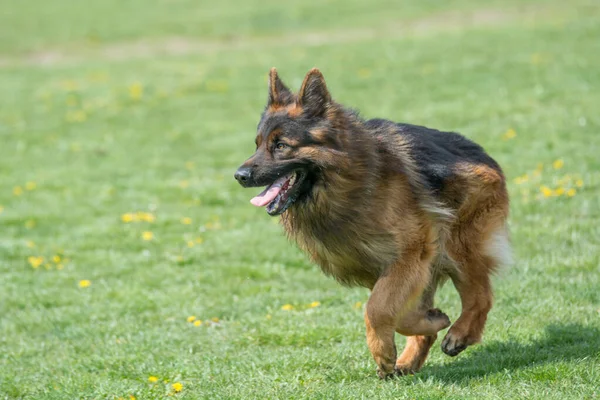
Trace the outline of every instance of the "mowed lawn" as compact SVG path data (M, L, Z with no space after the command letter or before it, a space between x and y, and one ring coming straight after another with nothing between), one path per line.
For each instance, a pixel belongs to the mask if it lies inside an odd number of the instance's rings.
M12 2L1 0L0 25L0 399L96 399L339 398L473 398L596 398L600 396L600 4L592 1L426 1L403 6L389 0L292 3L274 1L218 2L183 0L164 1ZM438 340L424 369L414 376L379 382L365 339L362 313L368 290L343 288L327 277L285 238L277 221L248 203L259 190L243 189L232 179L235 168L253 152L255 128L266 100L266 75L274 65L288 84L297 90L305 73L315 65L323 71L335 100L359 109L365 118L382 117L462 133L483 145L505 170L512 198L510 222L516 262L495 277L495 305L489 317L483 343L454 358L442 354ZM461 311L458 296L450 283L438 293L437 305L455 321Z

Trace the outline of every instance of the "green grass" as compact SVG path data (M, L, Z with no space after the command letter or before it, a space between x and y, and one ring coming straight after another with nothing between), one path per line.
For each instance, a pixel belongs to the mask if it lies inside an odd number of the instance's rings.
M479 2L463 0L443 3L427 1L401 7L390 1L341 1L286 4L273 1L229 2L155 1L96 1L76 7L64 1L4 3L0 21L0 374L0 399L166 398L176 381L184 385L177 398L541 398L594 398L600 396L600 138L600 40L600 7L592 1ZM255 127L266 98L266 73L276 65L283 79L296 89L308 68L320 67L336 100L361 110L364 117L382 117L460 132L482 144L505 168L512 197L511 226L516 263L495 278L496 303L490 315L483 343L452 359L441 353L438 342L421 374L384 383L378 380L365 341L361 308L354 305L369 298L365 289L345 289L326 277L285 239L277 222L247 203L255 191L241 189L232 178L233 171L253 150ZM437 305L456 320L460 310L457 294L449 284L439 292ZM174 37L193 43L178 55L165 55L152 45ZM124 223L121 215L140 211L153 213L156 221ZM142 53L109 52L142 42L150 45ZM220 323L196 327L185 320L192 315L205 321L218 316ZM544 190L576 189L575 196L543 196ZM38 51L62 55L47 64L39 63ZM45 257L42 265L33 269L28 257ZM142 240L144 231L153 232L153 241ZM89 288L79 288L80 280L91 280ZM565 164L558 170L552 164L558 159ZM60 254L62 269L51 258Z

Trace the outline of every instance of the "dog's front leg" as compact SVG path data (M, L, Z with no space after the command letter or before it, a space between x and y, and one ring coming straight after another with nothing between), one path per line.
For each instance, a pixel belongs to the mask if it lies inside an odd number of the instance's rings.
M394 335L399 321L406 315L411 312L416 300L420 297L429 280L429 259L422 259L425 253L421 247L403 256L401 261L393 265L379 278L374 286L366 307L365 320L367 332L367 344L378 367L377 372L379 377L383 379L393 376L395 372L396 356L396 349Z

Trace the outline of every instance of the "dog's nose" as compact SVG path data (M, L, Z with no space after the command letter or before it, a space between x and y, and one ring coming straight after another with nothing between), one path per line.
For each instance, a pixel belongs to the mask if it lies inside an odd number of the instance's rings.
M249 181L251 177L251 172L252 174L251 168L247 167L240 167L236 172L234 175L235 179L242 185L246 185Z

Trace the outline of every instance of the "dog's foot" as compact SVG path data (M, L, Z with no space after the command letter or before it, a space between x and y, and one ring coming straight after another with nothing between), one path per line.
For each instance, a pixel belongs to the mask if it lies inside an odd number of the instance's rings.
M448 316L439 309L435 308L436 309L431 309L426 312L426 318L431 321L435 323L438 331L446 328L450 326L451 322Z
M387 369L385 370L379 367L377 369L377 373L378 377L382 380L387 380L395 377L395 371L394 369L388 370Z
M457 355L467 348L467 347L480 341L480 337L471 337L468 332L466 334L462 332L455 326L453 326L444 338L441 344L442 351L446 354L453 357Z

